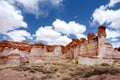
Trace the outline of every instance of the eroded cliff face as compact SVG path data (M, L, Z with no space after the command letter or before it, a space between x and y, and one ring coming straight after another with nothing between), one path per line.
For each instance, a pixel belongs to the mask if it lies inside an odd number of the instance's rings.
M31 63L29 64L36 63L54 62L56 62L61 61L67 59L72 59L79 60L77 61L81 64L97 64L105 62L109 62L109 60L114 61L113 58L116 59L120 59L120 48L116 48L114 49L111 44L107 41L106 36L107 36L105 31L106 29L106 27L104 26L100 26L98 29L98 34L96 35L93 33L88 33L88 35L87 39L83 38L79 39L73 39L72 42L71 42L65 46L59 45L46 45L42 43L39 42L35 43L30 43L26 41L18 42L7 41L5 40L1 42L0 43L0 64L4 65L8 64L11 65L15 64L16 65L20 65L26 63ZM88 61L90 62L85 62Z
M88 55L82 56L84 55L79 56L78 60L79 64L84 64L88 65L101 64L103 63L112 64L116 61L114 60L118 60L119 63L120 61L119 62L120 56L120 52L117 50L119 49L118 47L115 51L111 44L107 41L106 36L106 27L104 26L99 26L98 31L98 33L96 37L93 33L91 35L89 32L88 36L88 40L87 40L83 43L82 44L82 50L79 50L83 53Z
M40 43L34 45L33 46L29 55L29 63L39 63L52 62L61 60L63 57L62 58L63 54L62 56L62 50L60 45L47 45Z
M32 47L32 44L31 44L27 42L22 41L24 42L14 42L5 40L1 42L0 43L0 51L2 54L2 50L3 51L5 47L13 49L17 49L21 51L30 52Z
M35 43L37 44L33 44L35 45L33 46L29 55L29 61L30 63L34 63L35 61L40 59L43 60L48 57L45 57L45 55L47 51L46 46L44 44L40 43Z
M97 36L95 36L90 38L88 39L90 40L85 40L83 43L81 39L80 41L81 41L80 47L80 51L79 55L90 57L99 55L98 54L97 51L98 47Z
M106 30L105 32L106 28L105 26L100 26L98 29L98 55L99 53L98 57L101 58L117 58L117 56L120 57L119 55L119 51L116 55L116 53L114 49L111 44L107 41L106 36Z
M66 48L65 53L65 57L68 59L74 59L75 58L76 59L78 54L80 51L79 52L80 44L80 40L78 39L73 39L72 42L70 42L67 46L66 44L65 50Z
M7 64L12 65L20 65L22 63L27 63L28 61L28 53L26 52L20 51L17 49L5 48L3 52L0 56L0 64L5 65Z

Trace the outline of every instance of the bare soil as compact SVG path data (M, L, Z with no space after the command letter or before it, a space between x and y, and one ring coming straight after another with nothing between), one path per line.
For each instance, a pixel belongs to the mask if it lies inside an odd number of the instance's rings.
M47 64L30 65L18 66L0 66L0 80L120 80L120 69L116 67L107 65L101 65L89 66L74 64L57 64L53 63L55 64L45 63Z

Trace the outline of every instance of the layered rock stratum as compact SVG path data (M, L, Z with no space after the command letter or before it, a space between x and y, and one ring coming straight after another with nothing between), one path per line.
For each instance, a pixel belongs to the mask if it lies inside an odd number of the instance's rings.
M120 56L120 47L116 48L113 48L111 44L107 41L106 36L106 27L104 26L99 26L97 35L96 35L93 33L88 33L87 39L83 38L79 39L73 39L72 42L71 42L65 46L59 45L47 45L40 42L32 43L26 42L28 41L17 42L9 41L5 40L1 42L0 43L0 65L19 65L28 63L30 64L41 63L45 63L50 62L50 63L63 61L64 60L69 59L78 61L79 64L83 64L90 65L106 63L108 64L112 64L116 62L119 62Z

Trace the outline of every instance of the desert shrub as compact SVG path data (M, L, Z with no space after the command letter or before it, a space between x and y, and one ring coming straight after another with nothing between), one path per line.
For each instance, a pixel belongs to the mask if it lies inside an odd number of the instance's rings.
M16 68L12 68L12 70L21 71L22 71L22 69L17 67Z
M106 63L102 63L102 64L99 65L101 66L110 66L110 65Z
M75 77L81 77L82 74L83 76L84 71L81 69L75 69L77 70L70 72L72 73L69 73L71 77L77 78Z
M89 77L93 75L93 72L92 72L88 71L90 72L85 72L83 76L84 78Z
M114 75L118 73L119 73L119 69L115 68L114 66L110 66L109 70L109 74Z
M103 68L97 67L99 68L95 68L91 71L86 71L83 76L84 77L89 77L93 75L97 75L108 74L114 75L120 72L119 71L117 68L113 67L101 67Z
M37 72L33 69L30 69L29 72L33 73Z
M85 72L83 76L84 77L89 77L93 75L96 75L107 74L109 70L109 68L95 68L95 69L88 71Z
M43 80L53 78L52 75L47 74L47 75L41 77L41 80Z
M7 65L3 65L5 66L0 66L0 70L7 69L17 68L19 66L15 65L11 65L13 66Z
M54 65L50 64L44 64L44 66L39 65L41 66L32 66L31 69L32 71L36 71L41 72L44 74L54 73L58 70L57 69Z
M30 80L41 80L35 76L34 76L29 79Z
M31 69L30 67L19 67L24 70L22 71L27 71Z
M72 77L65 77L63 78L61 79L63 80L72 80Z
M96 68L98 69L94 69L93 74L94 75L96 75L107 74L109 70L109 68Z

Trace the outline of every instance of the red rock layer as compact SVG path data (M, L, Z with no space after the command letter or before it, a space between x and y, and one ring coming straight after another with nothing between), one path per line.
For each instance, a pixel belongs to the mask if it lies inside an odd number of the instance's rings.
M114 49L120 52L120 47L116 48Z
M47 51L48 52L53 52L55 48L55 45L46 45Z
M105 38L106 36L106 30L105 32L106 28L106 27L102 25L100 27L99 25L98 32L98 37L104 36Z
M23 51L30 52L33 45L29 43L21 42L14 42L3 40L5 41L0 42L0 51L2 52L5 47L16 49L21 50L19 51Z

